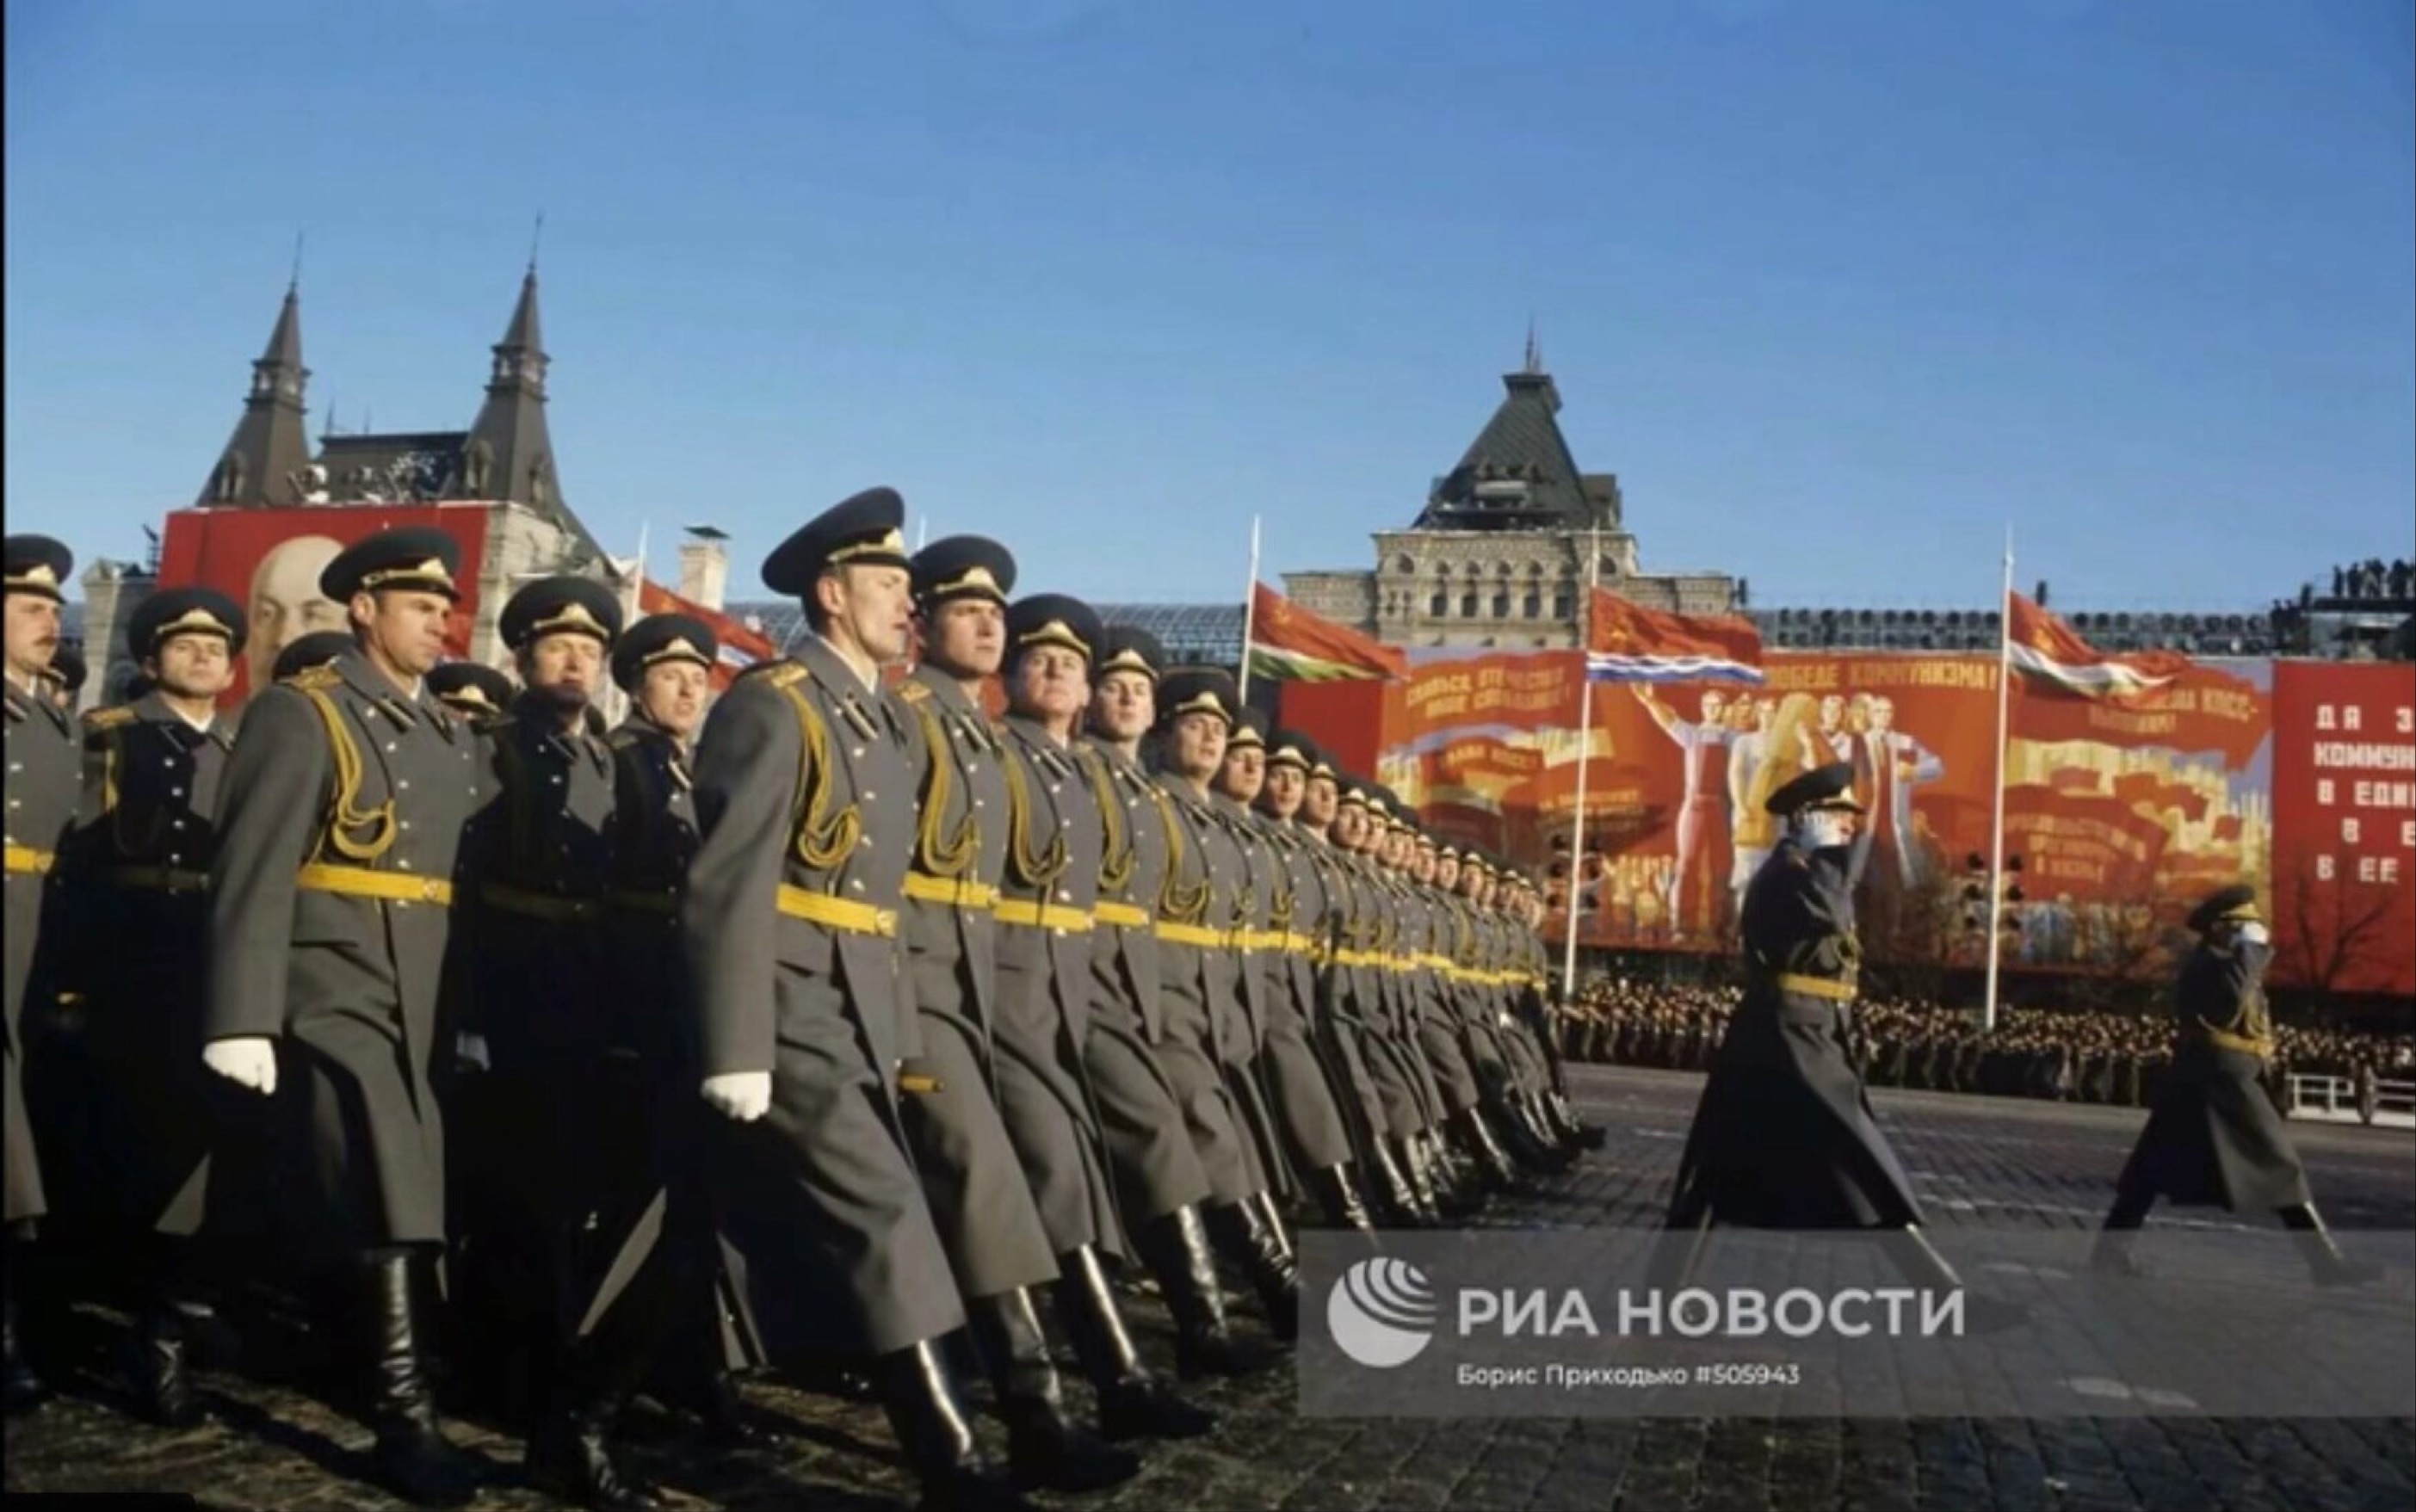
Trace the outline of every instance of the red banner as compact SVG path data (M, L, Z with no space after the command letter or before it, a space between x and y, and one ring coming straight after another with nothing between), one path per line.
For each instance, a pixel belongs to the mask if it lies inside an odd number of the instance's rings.
M2278 663L2274 699L2273 902L2277 979L2316 989L2416 996L2416 670L2408 664Z
M434 527L447 532L461 547L461 558L456 576L461 596L447 633L447 655L465 658L478 612L477 592L491 507L483 503L415 507L182 510L168 515L159 578L161 586L209 586L228 595L246 610L249 640L225 703L234 705L264 681L279 651L306 633L347 627L347 607L325 597L318 588L321 572L343 548L393 527Z

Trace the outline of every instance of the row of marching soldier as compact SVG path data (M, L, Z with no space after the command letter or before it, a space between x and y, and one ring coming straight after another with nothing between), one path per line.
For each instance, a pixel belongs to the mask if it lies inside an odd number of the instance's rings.
M458 550L443 532L398 528L347 549L322 580L351 632L292 646L234 732L215 710L245 633L234 605L204 588L156 593L128 630L150 691L75 723L43 690L69 555L46 537L8 538L8 1406L15 1414L48 1392L19 1327L19 1265L53 1205L138 1255L139 1322L124 1365L134 1400L162 1422L193 1420L192 1340L230 1277L306 1273L374 1428L377 1478L415 1504L463 1504L498 1473L445 1435L428 1369L439 1292L461 1320L455 1379L509 1383L534 1483L591 1507L663 1504L614 1447L617 1414L638 1390L693 1404L725 1433L749 1432L736 1381L757 1364L846 1358L869 1381L930 1504L1012 1507L1026 1489L1094 1490L1137 1473L1136 1445L1213 1429L1174 1381L1251 1373L1281 1356L1228 1311L1234 1281L1281 1342L1298 1329L1293 1218L1363 1232L1439 1224L1564 1166L1600 1136L1575 1119L1546 1024L1537 893L1499 860L1438 843L1397 799L1244 704L1223 673L1170 668L1156 642L1061 595L1016 596L1012 556L976 536L905 552L898 495L876 488L816 517L766 560L765 583L805 606L802 643L711 699L711 630L674 614L627 626L607 586L563 576L520 588L500 617L520 677L444 659ZM1172 1361L1145 1361L1124 1310L1146 1275L1174 1319ZM987 1460L968 1417L965 1370L985 1376L1009 1460ZM1092 1391L1080 1414L1053 1363L1051 1322ZM607 734L592 712L611 677L635 711Z

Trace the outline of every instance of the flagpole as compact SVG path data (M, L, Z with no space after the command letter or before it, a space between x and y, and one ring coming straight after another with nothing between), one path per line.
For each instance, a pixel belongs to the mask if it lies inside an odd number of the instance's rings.
M2003 900L2004 824L2009 743L2011 604L2014 588L2014 562L2011 526L2007 526L2003 561L2003 579L2000 598L2001 637L1999 673L1999 694L1995 740L1996 760L1990 854L1988 912L1983 1014L1983 1033L1993 1034L1998 1014Z
M1250 532L1249 565L1244 604L1245 612L1238 678L1238 696L1246 703L1249 687L1251 656L1254 633L1254 613L1261 556L1261 518L1254 514Z
M1574 1002L1581 886L1583 828L1591 743L1592 678L1590 663L1593 597L1598 586L1600 554L1598 523L1590 531L1587 589L1580 641L1581 690L1578 730L1579 752L1570 841L1565 915L1563 1004Z

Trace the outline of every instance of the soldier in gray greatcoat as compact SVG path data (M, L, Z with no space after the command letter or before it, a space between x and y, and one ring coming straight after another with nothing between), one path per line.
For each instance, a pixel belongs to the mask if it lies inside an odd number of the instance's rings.
M49 880L60 844L74 821L79 789L79 743L71 719L49 693L46 675L59 648L63 587L73 567L68 549L45 536L6 537L6 869L5 1064L0 1066L0 1096L5 1096L6 1262L6 1410L11 1415L38 1407L50 1394L20 1346L17 1286L30 1261L32 1240L47 1206L23 1083L25 1007L37 982Z
M1088 765L1105 836L1093 962L1092 1022L1085 1058L1133 1247L1155 1277L1178 1323L1178 1366L1184 1374L1241 1374L1271 1362L1272 1356L1247 1347L1230 1330L1212 1243L1200 1210L1220 1192L1247 1195L1255 1178L1232 1126L1203 994L1201 955L1215 934L1199 922L1206 908L1205 865L1169 792L1140 764L1141 741L1156 724L1165 653L1154 636L1132 627L1110 627L1095 681Z
M1043 1126L1019 1137L998 1103L1002 1074L1026 1093L1023 1036L1004 1067L995 1039L1006 1007L995 963L1004 924L995 915L1017 806L1012 785L1022 772L979 702L982 681L999 672L1006 651L1014 560L1002 545L981 537L951 537L930 544L913 559L923 659L898 689L919 801L914 869L908 875L904 930L924 1048L903 1069L905 1123L966 1304L975 1340L1009 1430L1011 1462L1027 1483L1075 1492L1119 1482L1139 1472L1139 1460L1072 1424L1031 1289L1059 1279L1058 1308L1101 1392L1101 1422L1115 1438L1154 1430L1153 1411L1164 1396L1150 1378L1113 1368L1095 1344L1102 1333L1124 1334L1096 1239L1073 1233L1060 1255L1019 1154L1027 1141L1047 1148L1087 1139L1052 1096L1018 1098L1016 1112ZM1088 1194L1069 1200L1088 1211Z
M707 1142L722 1228L744 1257L749 1296L776 1356L809 1340L817 1302L843 1306L908 1459L931 1503L985 1506L1025 1504L981 1451L939 1339L965 1324L958 1286L910 1153L896 1098L898 1065L922 1050L897 935L915 833L914 796L896 703L882 688L881 669L904 658L912 633L912 597L899 495L878 488L847 499L794 533L765 563L766 586L804 601L809 631L793 657L750 670L717 701L698 748L694 782L701 839L679 907L703 1097L723 1119Z
M420 1356L430 1325L414 1274L441 1253L446 1237L442 1124L430 1079L451 946L456 860L464 827L485 786L478 741L425 688L424 676L443 657L460 550L447 533L404 528L372 536L339 554L322 573L322 593L349 608L356 646L335 660L254 695L222 779L203 1060L217 1074L275 1098L310 1199L306 1239L345 1259L377 1442L373 1462L387 1486L410 1501L454 1505L474 1495L480 1466L443 1436Z
M155 592L131 615L127 642L154 687L131 704L95 710L84 718L85 777L79 825L67 864L75 887L76 985L85 995L94 1074L87 1187L129 1242L138 1273L138 1322L126 1363L130 1391L143 1415L169 1427L188 1426L200 1417L186 1365L189 1323L206 1314L197 1245L208 1209L209 1167L221 1112L200 1057L198 1004L208 925L207 889L219 794L234 732L215 708L245 641L242 611L231 599L204 587Z
M2260 1079L2275 1050L2273 1024L2261 983L2273 951L2251 885L2238 885L2218 890L2200 902L2186 921L2199 943L2183 962L2173 992L2176 1041L2172 1066L2118 1181L2115 1202L2104 1222L2094 1262L2100 1267L2136 1275L2147 1274L2129 1246L2159 1196L2183 1205L2215 1205L2234 1212L2273 1210L2298 1240L2313 1278L2323 1286L2360 1285L2378 1278L2374 1267L2344 1258L2314 1207L2302 1164L2280 1114Z

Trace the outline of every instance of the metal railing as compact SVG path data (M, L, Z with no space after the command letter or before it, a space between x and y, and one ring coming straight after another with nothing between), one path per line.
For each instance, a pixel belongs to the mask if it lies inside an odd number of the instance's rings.
M2288 1079L2287 1112L2291 1117L2331 1122L2363 1122L2384 1126L2416 1127L2416 1081L2402 1080L2378 1080L2374 1084L2371 1116L2362 1103L2352 1078L2320 1073L2293 1073Z

